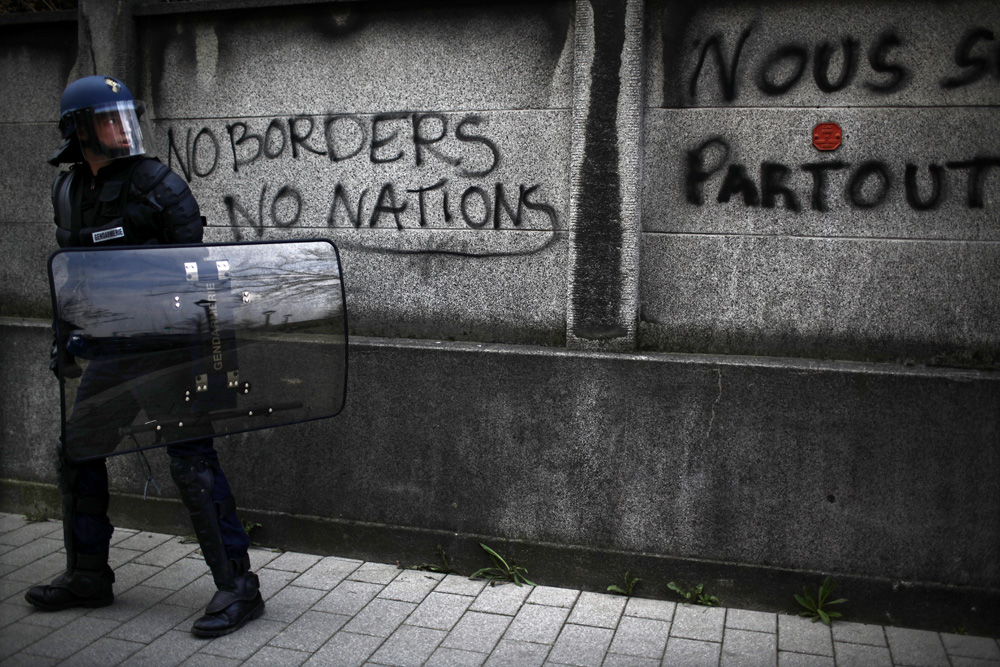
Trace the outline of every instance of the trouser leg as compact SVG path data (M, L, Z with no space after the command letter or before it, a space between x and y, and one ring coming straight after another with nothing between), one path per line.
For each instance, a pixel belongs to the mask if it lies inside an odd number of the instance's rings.
M188 510L206 562L212 571L217 587L221 589L232 586L229 562L241 563L248 559L249 539L236 512L236 505L229 484L210 439L206 440L167 446L171 460L171 473L183 501Z
M113 533L113 527L107 513L110 498L108 486L108 476L105 458L74 464L61 455L58 474L61 493L64 530L64 542L67 554L67 571L102 569L108 562L110 540Z

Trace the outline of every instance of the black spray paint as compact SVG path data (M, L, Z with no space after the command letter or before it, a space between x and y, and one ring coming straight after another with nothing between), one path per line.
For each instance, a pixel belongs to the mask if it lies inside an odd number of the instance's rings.
M701 207L714 189L716 203L742 202L746 207L779 208L798 213L806 208L819 212L828 212L831 202L841 197L849 207L858 210L874 209L901 195L914 211L937 210L947 199L946 174L965 182L965 195L957 195L968 209L980 209L986 206L984 191L986 181L1000 166L1000 156L978 155L971 159L919 165L909 162L904 165L892 164L884 160L872 159L854 164L835 159L792 165L769 161L762 161L756 169L740 163L731 163L732 147L724 137L713 136L685 152L684 187L685 199L690 204ZM798 192L790 183L797 169L811 176L812 185L808 192ZM829 182L833 173L845 173L845 184L842 194L830 191Z
M621 223L622 200L617 139L617 109L621 92L620 69L625 40L625 23L626 3L616 0L591 0L594 16L594 58L590 74L591 84L584 141L584 154L579 179L578 206L579 214L576 231L575 281L571 298L575 320L573 336L598 340L623 336L619 315L622 287L618 279L607 279L621 274L623 235Z
M689 48L696 54L684 88L687 95L686 103L716 86L717 93L725 102L737 102L744 86L750 85L763 95L776 98L799 92L805 87L810 86L825 94L833 94L853 86L871 94L885 96L904 90L919 72L921 63L907 60L907 39L894 29L886 29L872 38L846 34L836 39L815 42L784 40L752 23L736 36L719 31L691 40ZM989 78L1000 79L1000 52L994 32L986 27L973 27L966 31L951 53L942 51L941 58L950 61L953 73L936 82L944 91L968 86ZM746 47L749 43L760 48L759 55L748 60ZM665 54L665 63L673 64L675 57ZM668 75L676 69L664 69Z

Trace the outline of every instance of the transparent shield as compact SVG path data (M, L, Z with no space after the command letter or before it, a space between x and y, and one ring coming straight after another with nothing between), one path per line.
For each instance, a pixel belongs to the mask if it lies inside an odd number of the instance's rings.
M346 314L338 253L331 241L310 241L59 250L50 257L49 268L58 343L67 350L58 360L62 398L62 435L68 455L75 460L96 458L195 439L272 427L335 416L345 401L347 363Z

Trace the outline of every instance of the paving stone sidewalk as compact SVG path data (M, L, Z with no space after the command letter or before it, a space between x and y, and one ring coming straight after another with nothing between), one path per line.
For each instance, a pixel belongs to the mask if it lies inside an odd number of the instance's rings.
M583 667L772 665L778 667L889 666L1000 667L1000 644L993 639L842 622L829 628L800 617L726 608L712 608L546 587L487 586L485 582L348 559L256 549L250 553L267 601L266 614L233 635L212 640L196 640L188 631L215 589L195 544L185 544L176 536L116 528L110 557L117 576L115 604L101 609L43 613L34 611L22 598L27 588L55 577L64 567L61 524L54 522L29 523L20 515L0 513L0 662L0 666L225 666L246 665L511 666L573 665Z

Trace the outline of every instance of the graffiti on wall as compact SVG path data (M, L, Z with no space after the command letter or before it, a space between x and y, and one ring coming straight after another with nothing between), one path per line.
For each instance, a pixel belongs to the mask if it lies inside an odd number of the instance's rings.
M884 97L903 90L912 84L921 63L908 62L905 50L909 41L898 30L890 28L866 40L847 35L838 40L822 40L811 43L800 41L775 39L775 33L751 24L734 37L719 30L693 42L692 67L685 83L685 93L690 101L702 94L718 95L727 102L736 102L747 88L773 99L810 89L826 94L847 90ZM992 29L976 25L967 30L950 49L940 49L938 54L948 72L929 84L949 92L987 80L995 86L1000 79L1000 42ZM751 60L746 57L747 45L756 40L771 43Z
M753 167L731 160L731 144L724 136L713 136L686 151L684 175L685 200L690 204L702 206L709 197L719 203L738 201L749 207L782 208L797 213L806 210L825 212L839 198L852 209L874 209L897 196L915 211L937 210L950 196L955 197L968 209L983 209L987 202L984 193L988 176L1000 167L1000 155L976 155L965 159L943 162L891 164L883 160L866 160L856 164L835 159L790 165L775 161L764 161ZM804 191L797 190L791 183L796 172L806 174L810 186ZM829 186L834 173L844 179L844 187L839 194ZM944 186L950 180L961 185L953 188Z
M973 88L988 101L1000 90L1000 32L979 24L941 36L921 33L925 24L896 27L872 26L865 36L821 32L813 26L780 31L760 19L729 30L709 28L697 38L686 42L685 66L676 84L683 106L721 100L726 104L759 103L768 106L820 106L825 96L841 93L829 106L891 106L896 93L912 90L907 106L951 106L959 91ZM919 144L941 145L939 137L915 137L912 151L908 157L888 157L881 140L863 155L828 152L803 159L787 157L789 148L783 145L776 154L756 159L737 158L740 130L728 132L720 128L705 132L680 150L683 201L698 207L710 202L804 213L844 208L863 211L884 207L900 207L914 211L936 211L945 206L970 211L995 205L1000 163L1000 152L994 148L923 150ZM875 136L873 128L854 125L856 141ZM909 128L899 127L892 130L902 136ZM953 104L969 105L968 96ZM982 136L974 142L983 147Z
M413 230L417 229L534 230L557 231L559 223L556 207L549 201L554 184L497 178L505 158L501 143L487 132L489 120L478 114L410 113L373 115L336 114L319 117L303 115L265 119L232 120L199 127L167 128L167 163L192 183L216 180L211 188L220 194L235 239L242 240L245 230L262 239L270 228L316 227L316 220L305 213L320 211L328 228ZM527 253L471 253L445 250L393 251L398 252L428 252L480 256ZM543 243L527 252L536 252L552 242L553 233Z

